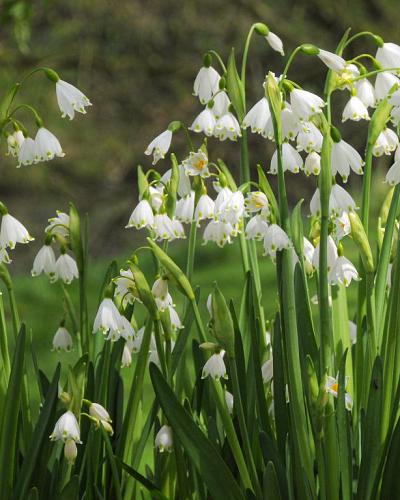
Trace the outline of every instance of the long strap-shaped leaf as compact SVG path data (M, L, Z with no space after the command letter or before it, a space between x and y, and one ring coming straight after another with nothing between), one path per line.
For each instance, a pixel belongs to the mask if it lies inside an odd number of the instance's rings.
M151 378L157 398L174 432L183 446L204 480L213 498L240 499L245 498L227 465L220 456L217 449L201 431L191 418L188 412L181 406L173 392L165 380L160 371L155 364L150 364L150 372Z
M26 334L25 325L22 324L17 340L11 371L2 421L0 439L1 446L0 449L0 485L2 498L9 498L12 486L12 480L14 472L15 457L19 416L23 380L24 362L24 354Z

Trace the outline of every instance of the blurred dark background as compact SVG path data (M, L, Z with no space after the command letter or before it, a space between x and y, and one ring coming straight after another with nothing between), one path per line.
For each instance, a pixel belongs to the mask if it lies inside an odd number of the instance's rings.
M337 0L333 2L318 0L234 0L174 0L71 0L64 2L57 0L2 0L0 14L1 31L0 48L2 92L36 66L51 66L66 80L76 85L86 93L93 103L86 116L78 115L74 121L61 120L52 84L39 74L32 78L21 93L19 101L35 104L45 121L45 125L58 136L66 153L65 159L16 170L14 160L5 156L6 146L2 141L0 198L9 204L10 211L24 222L39 240L48 217L52 216L56 209L67 209L69 199L74 201L81 211L89 213L91 224L91 253L95 256L108 256L127 251L136 242L137 232L123 229L136 202L136 166L140 163L147 169L152 162L142 153L152 138L165 129L170 120L180 119L190 125L202 107L191 94L194 77L202 63L202 55L207 49L215 48L225 59L234 45L240 58L245 37L251 23L263 21L284 40L286 55L299 43L310 42L332 51L346 29L351 26L353 31L370 30L382 35L386 41L400 42L398 23L398 2L389 0ZM279 54L271 51L262 38L255 37L251 46L248 69L248 105L261 98L263 77L269 69L280 74L284 61ZM315 59L300 56L293 65L291 77L312 90L322 93L324 66ZM210 140L212 157L223 155L230 167L238 169L239 146ZM261 163L267 166L274 146L257 136L250 139L252 164ZM301 195L308 197L315 188L315 181L297 175L288 185L293 200ZM39 247L37 243L14 252L16 265L29 267L33 255ZM366 136L346 124L344 138L362 151ZM365 38L345 55L347 59L361 51L376 51ZM184 155L184 142L179 133L174 140L174 150ZM32 135L36 131L30 117L26 116ZM162 171L168 167L167 160L156 165ZM342 92L336 99L345 99Z

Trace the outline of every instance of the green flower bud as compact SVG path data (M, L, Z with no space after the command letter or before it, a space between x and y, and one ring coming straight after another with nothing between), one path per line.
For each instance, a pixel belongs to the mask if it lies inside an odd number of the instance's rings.
M384 40L379 36L377 35L373 35L372 38L374 42L377 46L381 48L384 44Z
M211 307L212 309L213 326L215 338L226 351L229 357L235 357L234 340L235 336L232 318L227 304L223 295L215 283L212 295Z
M269 29L264 23L256 23L254 26L254 30L258 35L263 36L267 36L270 30Z
M306 370L308 378L310 395L311 400L313 404L316 404L318 399L319 391L319 386L318 381L313 362L310 356L308 354L306 357Z
M219 88L220 90L224 90L226 87L226 78L223 76L222 76L219 81Z
M180 129L182 125L180 121L172 121L168 126L168 130L174 133Z
M138 266L130 260L129 266L132 273L139 296L140 299L147 309L148 309L149 313L153 320L159 319L159 312L155 300L148 283L144 275Z
M215 353L221 352L220 351L220 346L217 344L210 342L205 342L201 344L200 343L199 348L205 351L209 351Z
M340 132L337 128L332 125L331 128L331 136L332 140L336 143L340 142L342 139L342 137Z
M207 68L211 66L212 62L212 55L210 53L206 53L203 58L203 66Z
M351 229L351 235L359 250L364 267L367 273L371 273L374 272L374 264L373 257L369 242L363 226L361 221L358 215L354 212L349 212L348 216L350 221Z
M300 49L303 54L310 55L318 55L320 51L319 52L319 48L312 44L302 44Z
M60 79L59 75L56 72L50 68L46 68L44 71L47 78L53 82L55 83L59 81Z
M8 214L8 210L6 206L1 201L0 203L0 213L1 215L5 215Z

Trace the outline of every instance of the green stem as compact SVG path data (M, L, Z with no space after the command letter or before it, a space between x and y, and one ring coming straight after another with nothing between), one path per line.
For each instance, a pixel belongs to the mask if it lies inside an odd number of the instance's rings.
M297 54L301 51L302 47L301 45L297 47L293 50L293 51L289 57L282 74L282 77L280 82L280 86L286 77L290 67L293 61Z
M360 217L364 227L367 237L368 235L369 215L370 193L371 188L372 166L372 161L373 157L372 153L373 149L373 144L367 144L364 173L363 177L362 198L360 213Z
M8 343L7 333L7 329L5 317L3 299L3 295L0 291L0 343L1 357L3 362L4 372L4 380L8 381L11 369L11 365L10 361Z
M247 36L244 48L242 61L241 72L241 79L243 87L243 92L245 95L246 79L246 72L249 48L252 36L254 32L256 24L253 24L250 29Z
M372 32L368 31L363 31L356 34L349 38L345 44L344 43L344 48L345 48L354 41L359 38L363 36L368 36L375 37L375 36Z
M197 222L193 221L190 226L189 241L187 257L186 275L190 283L192 282L194 266L195 250L196 246L197 226Z

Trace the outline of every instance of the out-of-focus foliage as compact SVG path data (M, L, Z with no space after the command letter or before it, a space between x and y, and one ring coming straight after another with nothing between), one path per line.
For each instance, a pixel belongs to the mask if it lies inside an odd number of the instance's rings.
M149 159L142 154L149 141L177 116L189 123L200 110L197 100L191 96L193 80L200 65L205 47L214 48L226 55L232 45L241 47L251 22L264 21L283 38L287 53L305 39L327 49L334 49L344 30L351 25L354 31L368 29L378 32L388 41L399 41L397 28L398 8L396 1L338 0L334 2L315 0L274 0L269 2L258 0L195 0L123 0L15 1L3 1L0 20L2 25L0 41L1 83L3 89L36 65L52 66L67 80L79 86L92 100L93 106L84 120L80 117L72 122L60 122L55 98L50 100L49 82L37 75L25 90L27 100L35 102L44 113L45 124L59 137L67 156L47 166L25 168L18 173L12 160L2 162L0 196L7 201L13 201L13 208L37 234L54 209L64 207L71 198L84 210L90 210L92 219L102 221L102 235L94 228L97 241L107 245L126 244L131 240L132 234L122 230L131 210L135 186L135 168L138 162L148 166ZM269 49L262 38L256 38L251 46L248 82L252 105L262 94L261 84L267 70L282 71L283 62L280 56ZM293 66L293 79L301 72L301 80L309 89L325 69L312 58L299 57ZM251 137L252 164L259 162L266 166L274 146L258 137ZM233 167L239 159L226 154L226 145L214 143L210 149L214 157L221 151ZM363 145L358 138L348 135L350 142L361 149ZM110 228L121 227L121 231L114 231L113 238L107 238ZM25 200L25 206L20 206L16 200ZM28 201L36 207L31 211ZM173 140L183 141L179 136ZM351 125L346 128L351 134Z

